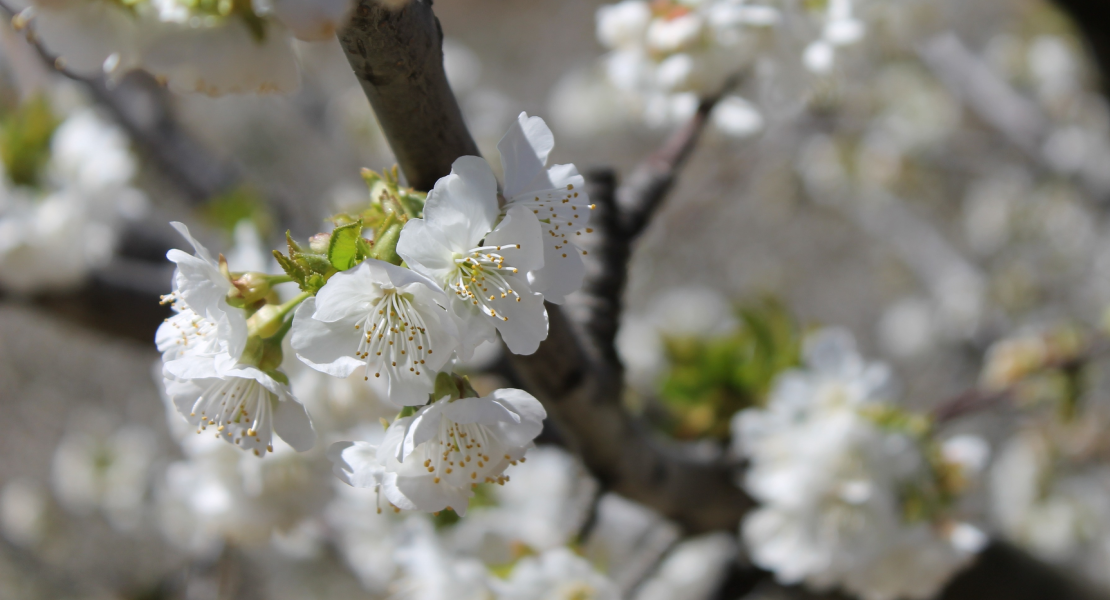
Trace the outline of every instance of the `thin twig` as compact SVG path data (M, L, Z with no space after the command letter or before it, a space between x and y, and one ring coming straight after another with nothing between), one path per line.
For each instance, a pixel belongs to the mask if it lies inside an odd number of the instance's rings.
M961 393L943 402L932 411L932 417L937 424L944 424L965 416L993 408L1011 400L1024 381L1031 375L1054 371L1073 371L1081 368L1110 351L1110 340L1099 337L1088 343L1087 347L1077 353L1048 360L1032 373L1009 385L998 389L974 388Z

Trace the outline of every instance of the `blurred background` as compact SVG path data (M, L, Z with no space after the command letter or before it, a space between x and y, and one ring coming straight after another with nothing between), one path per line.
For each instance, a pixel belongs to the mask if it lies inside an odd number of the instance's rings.
M335 482L322 449L243 463L234 449L202 449L183 438L160 396L153 333L169 310L157 303L171 284L165 250L182 245L167 222L184 220L203 242L243 264L266 270L287 229L302 238L324 229L327 215L367 200L360 168L388 169L395 161L338 42L295 43L302 87L290 95L173 95L140 71L111 84L65 77L15 30L0 27L0 151L6 175L0 211L0 598L378 598L404 595L408 579L453 568L401 550L434 538L445 556L476 558L488 567L512 563L514 543L535 549L566 544L588 523L593 529L581 552L629 598L715 598L740 552L735 535L717 534L680 542L676 526L597 487L552 433L507 485L461 522L411 521L375 513L374 499ZM618 344L628 371L627 404L668 437L716 442L728 438L728 416L765 396L776 373L797 363L802 333L826 325L852 331L862 354L892 364L906 406L925 411L982 384L1028 354L1056 350L1100 328L1110 297L1110 118L1098 70L1070 19L1052 3L1028 0L876 0L856 6L867 31L860 41L836 47L833 66L806 64L811 37L769 36L727 103L723 101L666 203L635 246ZM434 6L443 28L448 76L481 152L496 164L496 142L521 110L546 118L557 138L552 161L627 174L691 113L680 98L662 109L613 85L593 0L442 0ZM982 526L1099 590L1110 583L1110 498L1100 423L1110 390L1093 360L1072 394L1086 399L1085 444L1067 473L1092 491L1065 495L1074 514L1042 535L989 518ZM326 441L391 413L364 387L304 370L290 373ZM1001 447L1029 416L1005 410L976 415L953 426ZM759 354L743 376L715 371L704 344L715 338ZM505 386L493 348L468 367L481 387ZM1048 378L1026 392L1030 403L1074 383ZM969 502L985 507L996 501L984 483ZM794 593L768 584L749 597Z

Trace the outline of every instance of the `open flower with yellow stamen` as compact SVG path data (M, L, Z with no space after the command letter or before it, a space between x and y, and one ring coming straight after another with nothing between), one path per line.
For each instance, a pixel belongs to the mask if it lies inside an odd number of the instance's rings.
M503 484L509 479L503 473L508 466L524 459L525 454L541 431L546 414L541 404L531 395L517 389L498 389L488 397L474 398L444 399L424 407L413 415L396 420L389 428L381 445L375 449L365 442L341 442L332 446L328 453L344 481L356 487L378 487L392 505L400 509L434 512L449 508L464 516L474 488L479 483ZM375 460L368 460L372 451Z
M257 367L238 363L225 353L214 357L198 356L185 356L164 364L166 391L181 414L201 433L209 433L258 455L272 450L272 436L274 432L297 451L310 450L315 443L315 434L305 409L292 395L287 385Z
M533 291L542 293L546 301L561 304L567 295L581 288L585 271L582 255L586 253L575 244L586 228L592 207L585 189L585 181L574 165L555 165L545 170L549 154L554 149L554 136L542 118L529 116L522 111L498 145L505 174L505 210L520 206L530 209L541 223L544 255L544 266L528 275Z
M291 343L301 361L317 370L338 377L347 377L364 366L365 379L382 378L387 387L389 401L400 406L426 404L434 387L436 375L452 356L458 344L456 324L442 305L448 298L435 282L413 271L379 260L369 259L352 269L334 275L315 297L307 300L297 308L291 332Z
M465 156L456 160L449 175L440 179L428 197L424 210L424 219L412 219L404 226L396 250L412 269L433 279L449 294L451 310L459 322L461 345L458 353L465 359L480 342L495 339L494 328L499 332L510 350L517 354L532 354L547 336L547 313L543 303L543 295L533 291L527 275L544 267L540 223L531 209L512 205L498 223L497 182L488 164L479 157Z

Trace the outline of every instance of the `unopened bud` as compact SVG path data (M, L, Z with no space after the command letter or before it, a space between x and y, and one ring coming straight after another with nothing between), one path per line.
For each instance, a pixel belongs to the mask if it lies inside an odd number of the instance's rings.
M261 308L250 317L247 322L249 332L252 336L256 336L264 339L274 335L281 329L284 322L284 317L287 311L280 305L268 304Z
M264 273L254 272L247 272L232 277L231 282L234 288L228 292L227 302L233 306L242 307L251 305L264 299L272 292L272 277Z
M309 246L312 251L318 254L327 254L329 248L331 237L331 233L319 233L309 238Z

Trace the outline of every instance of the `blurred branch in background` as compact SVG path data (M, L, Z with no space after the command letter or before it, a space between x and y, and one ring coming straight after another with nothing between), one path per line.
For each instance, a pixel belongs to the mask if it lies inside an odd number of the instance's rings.
M1048 133L1049 121L1036 104L1027 99L1011 87L974 53L951 31L929 39L921 46L918 53L923 62L934 72L954 96L961 99L983 121L996 129L1036 164L1042 163L1041 145Z

